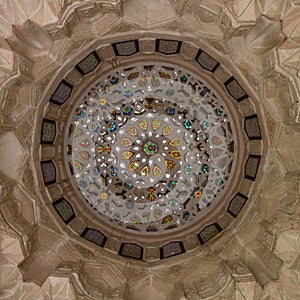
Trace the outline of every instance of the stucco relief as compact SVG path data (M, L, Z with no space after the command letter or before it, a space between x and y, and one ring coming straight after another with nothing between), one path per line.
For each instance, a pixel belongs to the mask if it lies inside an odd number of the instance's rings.
M229 275L240 279L235 283L229 280L228 275L215 271L213 280L220 282L220 287L228 279L228 284L220 299L292 299L299 298L299 236L299 225L297 218L299 211L299 187L296 183L299 170L299 158L298 149L300 113L299 99L299 29L300 1L270 1L238 0L224 1L220 5L213 1L203 1L195 7L195 1L177 1L150 3L135 1L47 1L19 1L5 1L1 4L0 71L1 89L5 88L1 103L0 166L1 170L0 203L9 203L18 180L22 186L15 189L16 199L8 205L0 205L1 215L5 213L5 219L0 218L0 242L1 262L0 299L75 299L74 288L79 299L104 299L110 296L116 299L125 299L120 290L114 294L110 289L94 290L89 294L80 281L75 279L81 271L75 269L72 280L65 274L61 277L50 276L50 269L54 271L60 260L50 251L36 245L36 237L31 235L32 241L25 236L24 241L28 246L19 247L23 242L17 238L17 233L4 221L19 218L14 227L29 232L34 230L33 224L37 221L49 226L53 231L57 231L57 222L49 218L50 213L41 206L40 201L31 206L33 186L40 188L32 174L33 162L26 153L31 153L33 131L35 120L34 111L55 69L61 63L86 47L85 38L89 37L91 43L97 41L100 30L102 35L118 36L119 32L144 32L154 27L160 28L166 36L171 37L170 28L179 34L196 36L225 59L242 64L242 71L251 83L262 107L267 107L272 118L269 128L271 150L268 154L260 189L250 207L257 212L245 211L242 222L237 221L233 226L234 237L227 240L230 250L217 242L202 253L214 251L216 256L240 256L243 262L241 267L230 268ZM142 272L140 280L132 280L132 286L126 288L130 299L140 299L149 295L157 299L190 299L214 295L209 292L219 290L206 284L207 279L202 273L200 264L197 280L190 273L178 283L180 287L185 286L186 293L178 287L178 294L174 295L174 283ZM25 264L37 271L46 254L52 259L54 268L44 268L42 288L33 283L23 283L20 271L16 266L36 247L40 249L36 260L27 259ZM98 260L104 252L96 252L90 248L76 245L76 252L80 253L82 260ZM271 274L266 271L266 266L280 260L284 261L277 278L276 270ZM262 219L266 220L266 231L259 237L258 223ZM32 100L28 79L35 85L41 84ZM57 250L65 254L64 261L73 258L68 251ZM138 13L138 6L147 11L146 18ZM57 198L62 194L58 188L52 192ZM258 246L250 240L265 239ZM96 272L89 275L95 278L95 282L100 282ZM272 278L262 291L259 286ZM51 59L41 60L50 53L54 54ZM244 258L241 253L246 248L245 252L252 254ZM287 225L294 229L280 232ZM22 84L13 84L17 76ZM258 257L259 264L253 263L253 258ZM248 276L248 281L242 281L243 276ZM75 37L72 44L66 40ZM15 254L13 258L8 255L8 251ZM241 32L232 29L241 27ZM42 193L37 192L37 197L42 197ZM91 18L96 24L89 24ZM52 117L58 117L55 110ZM30 106L30 113L25 115ZM8 232L12 239L6 237ZM245 47L241 50L242 43Z

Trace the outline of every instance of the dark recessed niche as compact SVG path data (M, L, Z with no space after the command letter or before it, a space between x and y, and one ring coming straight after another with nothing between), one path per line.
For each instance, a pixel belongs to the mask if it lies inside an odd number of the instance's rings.
M131 258L142 260L143 258L143 248L140 246L136 244L130 243L122 243L119 251L119 255Z
M202 246L204 244L215 236L222 231L222 229L217 223L213 223L213 224L207 226L197 235L199 240Z
M200 49L199 50L195 58L195 59L201 67L211 72L215 72L220 65L218 61L217 61L205 52Z
M93 71L98 66L101 61L96 51L94 51L91 53L76 65L75 68L83 75L85 75Z
M63 79L56 89L51 98L50 101L51 102L60 106L64 104L69 98L71 94L73 87L74 86L64 80Z
M248 96L235 78L233 76L227 80L224 84L228 92L233 98L239 102L247 98L248 98Z
M64 222L66 224L67 224L72 221L75 217L75 214L71 205L64 197L61 198L52 203L53 206L60 216Z
M48 160L46 161L41 161L41 165L42 173L44 181L45 186L52 185L50 184L56 183L56 169L52 160Z
M261 156L259 155L249 155L249 156L245 165L245 178L249 179L253 181L257 178L256 177L258 170L260 162Z
M112 46L114 50L116 56L130 56L139 52L139 45L138 40L129 40L131 41L126 41L118 43L113 43Z
M155 48L156 52L157 52L168 55L177 54L180 52L182 43L181 41L171 40L157 39Z
M235 218L237 217L245 204L249 198L244 195L240 193L237 193L230 202L227 210L230 215L231 215Z
M177 241L169 243L168 244L160 248L160 258L162 259L170 257L184 253L185 253L185 251L183 243L180 241Z
M56 136L56 122L53 120L51 120L44 118L42 123L41 138L41 144L53 144Z
M105 247L104 246L107 240L107 237L99 231L91 228L86 227L83 232L82 232L80 236L85 239L101 247Z
M262 139L261 134L259 122L256 114L254 115L248 116L245 118L244 125L245 131L250 141L251 140L258 140Z

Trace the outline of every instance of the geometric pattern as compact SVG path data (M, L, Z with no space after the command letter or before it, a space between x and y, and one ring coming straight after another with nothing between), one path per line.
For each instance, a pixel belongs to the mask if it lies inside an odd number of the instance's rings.
M91 53L74 67L83 75L85 75L93 71L98 65L101 61L96 51L94 51Z
M50 100L50 102L54 103L60 106L61 105L65 103L68 99L69 98L72 91L73 85L64 80L62 80L53 94Z
M46 161L42 161L41 164L42 172L44 180L45 186L47 186L56 182L56 170L54 165L52 161L50 160Z
M95 244L101 247L104 247L105 243L106 243L107 237L100 232L100 231L86 227L80 236L87 240L94 243Z
M259 123L256 113L255 115L247 116L245 119L244 127L249 140L258 140L262 139L260 129Z
M248 96L240 85L233 76L227 80L224 84L228 92L233 98L239 102L247 98L248 98Z
M135 244L129 243L122 243L119 251L119 255L131 258L142 260L143 258L143 248Z
M185 252L185 250L182 242L176 241L178 242L172 242L160 248L160 257L161 259L166 258L180 254Z
M199 50L196 56L195 60L199 63L201 67L211 72L213 72L218 68L220 64L214 59L205 52L200 49Z
M222 100L204 80L199 80L196 75L182 68L167 64L162 65L144 62L131 67L116 69L102 77L80 99L72 116L67 144L68 161L72 166L75 179L80 190L95 212L128 229L135 229L142 234L157 234L165 229L176 231L179 227L194 221L212 210L221 197L217 197L227 184L235 150L230 146L234 141L234 133L228 119L229 114Z
M113 43L112 46L115 52L116 56L129 56L139 52L139 45L138 40L130 40L132 41L128 41L117 43Z
M222 228L216 223L212 223L214 224L209 225L202 230L198 235L198 238L201 244L202 245L211 239L218 234L218 233L222 231Z
M165 40L157 39L156 42L156 51L161 53L169 55L172 54L176 54L180 52L181 45L182 43L181 41L169 40Z
M248 198L244 195L240 193L237 193L232 200L231 200L227 211L235 218L236 218L245 204Z
M66 224L67 224L75 218L75 215L73 209L71 205L66 199L62 197L54 202L52 204L64 222Z
M246 163L245 168L245 178L249 179L253 181L255 180L258 170L260 162L261 156L257 155L249 155L249 156Z
M55 138L56 132L56 125L55 121L46 119L44 117L42 125L41 144L53 144Z

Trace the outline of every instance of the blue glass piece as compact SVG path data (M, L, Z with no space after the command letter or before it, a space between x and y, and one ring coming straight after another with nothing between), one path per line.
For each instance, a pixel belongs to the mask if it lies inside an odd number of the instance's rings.
M127 106L123 108L123 114L126 115L131 115L133 111L133 109L131 107Z
M203 97L206 93L210 91L207 87L204 87L204 88L200 93L201 96Z
M177 181L170 181L169 183L169 187L170 189L174 189L177 185Z
M118 82L119 78L115 76L113 76L110 80L110 81L112 84L116 84Z
M168 89L166 92L166 94L170 96L174 95L175 91L174 89Z
M202 126L202 128L205 129L203 130L208 129L209 125L207 121L203 121Z
M111 121L108 125L107 129L112 132L116 130L116 123L113 121Z
M166 110L166 112L170 115L174 115L175 113L175 108L173 107L168 107Z
M133 188L133 184L131 182L127 182L126 181L125 186L128 190L131 190Z
M117 176L117 170L118 172L117 167L116 169L113 165L110 169L111 176Z
M183 123L184 127L188 130L192 128L192 124L189 120L185 120Z
M217 116L222 116L223 112L221 109L217 108L216 110L215 108L215 112Z
M133 94L134 93L130 90L126 90L128 91L125 91L123 95L128 98L132 96Z
M84 110L78 110L76 113L76 114L78 118L82 118L85 117L86 114L85 114Z
M203 173L207 174L209 171L209 166L205 164L202 166L202 169Z

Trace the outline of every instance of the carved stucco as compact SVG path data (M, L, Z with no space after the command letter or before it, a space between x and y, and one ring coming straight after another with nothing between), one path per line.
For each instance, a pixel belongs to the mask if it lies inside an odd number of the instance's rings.
M96 1L6 0L0 4L0 84L1 88L0 101L0 158L0 299L228 299L298 299L300 279L299 236L299 181L300 177L299 162L300 82L299 78L300 28L300 2L296 0L229 0L219 1L201 0L140 1L126 0ZM153 38L160 35L171 40L173 35L199 39L207 51L211 49L217 59L245 83L244 87L253 97L256 107L260 108L264 116L263 122L268 134L265 138L267 142L266 158L250 203L223 234L222 238L206 245L197 252L191 252L150 266L119 257L117 265L115 255L74 243L72 234L64 229L40 199L46 195L44 189L39 183L34 163L39 158L33 156L33 140L40 125L37 119L40 98L45 98L49 86L59 82L57 74L69 71L75 56L79 62L93 45L101 45L101 40L124 40L128 34L137 34L139 38L144 38L143 53L153 53ZM111 65L116 66L120 63L110 52L110 47L102 47L101 54L111 59ZM186 44L182 52L183 59L187 59L194 50ZM81 78L69 72L68 79L76 84L80 84ZM246 193L252 188L246 180L241 186ZM49 192L58 197L62 193L61 188ZM254 108L239 106L242 112L249 112ZM218 77L226 76L226 68ZM53 119L60 117L53 110ZM44 264L46 258L53 263ZM37 276L40 271L43 276Z

